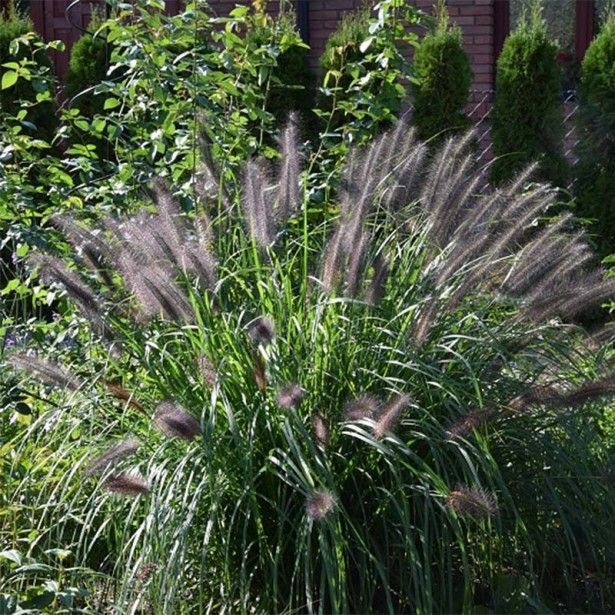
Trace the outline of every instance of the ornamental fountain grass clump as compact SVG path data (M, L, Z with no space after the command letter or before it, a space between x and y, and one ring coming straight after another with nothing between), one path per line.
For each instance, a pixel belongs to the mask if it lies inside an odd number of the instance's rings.
M484 169L475 168L471 134L447 140L433 156L402 121L365 148L351 151L324 223L310 225L309 175L304 173L293 119L282 137L282 157L276 169L261 159L247 162L239 185L224 184L214 167L205 166L198 175L196 214L183 214L170 186L154 181L155 209L102 221L95 230L60 216L54 221L74 247L74 264L43 254L34 261L46 279L61 286L108 353L103 370L86 356L69 371L23 352L8 361L56 388L52 410L32 424L29 438L54 442L67 480L31 483L25 477L14 497L48 502L40 516L41 543L74 544L75 564L104 571L114 580L108 603L128 611L146 608L156 613L217 611L224 607L236 612L459 612L517 597L533 608L556 596L560 604L579 603L603 609L613 597L582 584L590 578L606 581L613 551L615 499L605 458L597 446L603 398L615 392L606 349L569 319L615 292L615 280L604 281L581 234L572 232L568 215L545 227L534 224L556 199L549 185L526 186L532 167L498 190L485 189ZM81 436L77 442L68 437L78 420Z

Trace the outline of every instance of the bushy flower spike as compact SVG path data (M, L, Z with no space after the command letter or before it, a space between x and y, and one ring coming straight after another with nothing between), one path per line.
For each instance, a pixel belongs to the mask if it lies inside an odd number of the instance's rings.
M134 473L118 473L108 478L104 483L104 487L109 491L120 494L135 497L149 492L150 488L146 480L138 474Z
M562 392L549 385L536 386L510 401L506 406L516 411L521 411L536 405L544 405L561 408L578 406L590 401L603 397L610 397L615 395L615 378L611 375L599 380L585 383L575 390L567 392Z
M266 346L272 343L275 338L275 326L273 321L267 316L259 316L250 323L248 329L249 336L256 345Z
M367 394L362 394L357 398L347 402L344 407L344 414L347 420L359 420L365 418L373 418L379 410L380 406L379 400L372 396Z
M39 267L43 279L60 284L78 308L80 313L89 321L94 331L107 343L112 343L116 340L116 336L105 319L103 307L93 290L82 280L81 276L70 270L61 259L53 256L41 254L35 254L29 259L32 264Z
M255 242L262 248L267 248L272 245L275 237L275 224L269 183L267 179L266 162L262 159L250 160L246 165L242 175L243 192L242 197L243 211L248 233Z
M65 388L75 391L81 388L83 384L79 378L62 367L53 362L41 359L22 353L14 353L9 356L9 360L12 367L16 369L28 372L41 382L60 388Z
M279 406L285 409L297 409L305 397L305 392L298 384L291 384L281 389L278 393L277 398L277 402Z
M202 433L201 426L197 420L176 403L169 401L164 401L157 406L154 418L154 422L167 436L179 438L189 441L193 439Z
M310 520L315 521L319 521L327 517L335 508L335 501L331 493L325 490L318 490L308 497L306 504L306 511Z
M327 425L322 415L318 414L314 416L312 423L315 437L319 444L326 447L329 442L329 430Z
M372 428L375 437L379 438L388 432L392 431L397 423L402 412L407 408L411 401L410 395L401 394L394 397L382 407Z
M120 442L97 457L89 464L86 470L86 474L91 475L103 473L108 468L113 466L129 455L137 451L140 445L138 441L134 439L129 439Z
M197 367L203 381L209 388L213 388L215 386L218 377L217 372L213 363L203 352L197 358Z
M469 434L472 430L476 429L485 424L496 414L495 409L491 407L484 408L475 408L471 410L465 415L461 417L450 426L447 431L447 436L451 439Z
M281 160L278 182L277 199L277 219L279 223L285 223L299 208L301 203L300 182L301 165L299 139L299 115L294 111L290 115L286 126L282 133L280 146Z
M498 510L497 500L493 494L479 487L470 487L457 485L454 490L449 493L447 499L447 506L460 516L464 517L466 516L478 519L486 519L496 514Z

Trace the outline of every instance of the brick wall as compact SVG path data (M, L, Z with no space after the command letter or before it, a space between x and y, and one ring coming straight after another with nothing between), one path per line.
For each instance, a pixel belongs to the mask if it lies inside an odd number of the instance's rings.
M472 101L478 103L493 89L494 71L494 4L495 0L448 0L447 3L452 21L458 24L462 29L465 49L469 55L474 76ZM328 37L336 28L343 15L358 8L364 4L364 0L309 0L310 62L312 69L318 70L318 60L323 51ZM250 4L250 0L209 0L209 4L218 15L224 15L237 4ZM432 13L435 0L413 0L416 6L427 13ZM269 7L273 14L277 13L278 2L271 2Z
M493 88L494 4L498 0L447 0L451 19L462 28L465 48L469 55L474 76L472 103L479 103ZM104 4L104 0L82 0L72 8L72 19L74 26L66 19L64 12L71 0L31 0L32 14L36 27L46 40L60 38L66 42L67 51L54 57L58 74L62 76L67 66L70 46L82 34L78 28L84 28L88 21L91 5ZM309 0L310 62L312 69L318 70L318 60L323 51L328 37L336 28L342 16L364 4L364 0ZM236 4L248 5L252 0L209 0L210 7L217 16L226 16ZM417 7L428 13L432 11L435 0L413 0ZM171 12L178 11L181 0L167 0L167 9ZM268 9L274 14L278 13L279 0L270 0ZM1 6L8 0L0 0Z

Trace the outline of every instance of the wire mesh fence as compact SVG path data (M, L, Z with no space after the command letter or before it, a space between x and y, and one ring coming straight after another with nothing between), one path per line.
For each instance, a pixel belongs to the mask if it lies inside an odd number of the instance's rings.
M478 161L486 163L493 159L494 155L491 133L491 125L490 118L494 97L494 90L472 91L471 102L468 111L468 115L472 120L478 135L479 149ZM565 133L563 147L565 156L570 164L575 165L578 161L575 151L578 141L575 128L575 119L578 108L575 90L568 90L563 93L562 102L564 112L563 117Z

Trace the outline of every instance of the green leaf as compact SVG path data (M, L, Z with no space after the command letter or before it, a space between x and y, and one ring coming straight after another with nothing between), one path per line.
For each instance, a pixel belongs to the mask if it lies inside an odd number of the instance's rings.
M106 110L113 109L117 107L121 104L121 101L115 98L107 98L104 103L104 110Z
M8 71L3 74L1 84L1 89L4 90L9 88L13 86L17 82L18 78L18 73L14 71Z
M365 53L369 48L375 39L375 38L376 37L372 36L364 40L361 44L359 48L361 52L361 53Z

